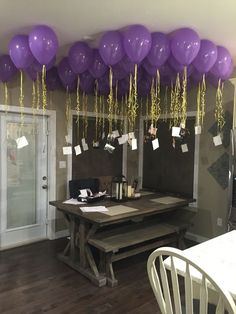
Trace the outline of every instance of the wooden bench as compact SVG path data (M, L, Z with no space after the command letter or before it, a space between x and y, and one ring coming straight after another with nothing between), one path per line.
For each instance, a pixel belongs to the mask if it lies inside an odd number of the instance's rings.
M100 253L100 262L99 269L106 274L107 284L112 287L118 284L114 274L112 263L130 256L132 256L145 251L154 249L158 247L175 243L179 247L181 244L183 236L189 224L175 220L173 224L169 221L157 221L150 220L142 222L129 224L124 226L116 227L111 230L106 230L96 233L88 239L88 243L98 249Z

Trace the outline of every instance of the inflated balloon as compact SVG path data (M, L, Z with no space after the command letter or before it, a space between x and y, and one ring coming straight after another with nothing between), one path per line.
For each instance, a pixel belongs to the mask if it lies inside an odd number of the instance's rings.
M62 83L65 88L72 85L76 79L77 78L75 73L73 72L68 60L68 57L64 57L60 62L58 65L58 74Z
M189 65L194 60L198 53L200 48L200 39L197 33L193 30L189 28L182 28L177 30L176 30L171 38L171 51L174 57L180 64L185 65Z
M210 72L217 78L222 78L227 74L230 69L232 61L232 60L231 56L229 52L225 47L221 46L217 46L217 59L215 63Z
M29 46L28 37L27 35L15 35L11 40L9 44L9 53L10 57L14 64L18 69L25 69L30 66L34 59Z
M47 89L51 91L58 89L60 89L62 86L61 82L59 77L57 68L54 65L52 68L47 71L46 82Z
M117 63L121 60L124 55L124 51L123 47L122 38L121 34L117 31L107 31L102 37L99 44L99 52L102 58L106 65L113 65Z
M89 70L90 74L95 78L97 78L101 77L108 71L108 67L104 62L99 53L98 49L93 49L93 56L92 61L88 70Z
M36 81L37 79L37 74L39 73L33 65L34 64L30 65L27 69L26 67L25 71L28 76L32 81Z
M147 28L142 25L133 25L129 26L127 30L124 32L123 37L124 49L127 55L131 60L133 63L138 64L146 57L149 52L151 48L151 35Z
M146 97L149 93L151 88L151 81L152 80L144 78L146 79L141 79L138 83L138 89L137 87L138 93L138 95L142 97Z
M160 32L155 32L151 34L152 44L151 43L151 48L147 56L147 58L150 64L158 68L165 63L168 58L170 54L170 45L168 37L164 34Z
M202 81L203 75L203 73L199 72L195 67L191 74L190 78L196 83L200 83L198 82Z
M196 68L198 72L203 73L208 73L215 63L217 59L217 48L215 44L209 40L203 39L200 44L200 49L196 57L193 62L194 67Z
M168 63L167 61L165 64L161 66L159 70L160 74L161 77L165 76L166 77L172 77L176 76L176 72L173 69Z
M157 73L158 68L155 66L151 65L148 59L146 58L145 58L142 63L143 68L153 77L154 77L158 74Z
M88 45L87 43L79 41L79 42L74 43L71 47L68 54L69 60L69 62L73 71L77 74L79 74L85 72L89 67L92 61L92 50Z
M4 55L0 56L0 80L3 82L7 82L14 78L17 72L17 69L11 59L9 55Z
M129 78L127 77L123 79L118 81L118 98L120 98L125 95L128 94L129 88Z
M119 62L123 68L125 72L126 71L128 73L132 73L132 74L134 73L134 69L135 63L131 61L131 59L125 54L121 61Z
M88 94L91 93L93 93L94 89L94 81L95 81L92 75L87 71L83 72L80 76L80 86L81 90Z
M54 31L49 27L45 25L39 25L35 27L34 27L32 31L30 32L29 37L29 45L33 55L41 65L46 65L55 57L58 47L58 40L56 35Z
M31 66L33 66L38 73L42 72L42 65L35 59ZM55 65L56 61L56 56L54 56L52 60L47 64L45 66L47 71L49 70Z
M112 67L113 77L113 78L116 82L116 80L121 80L127 76L127 71L125 71L123 67L120 63L119 61L117 64Z
M168 62L172 69L176 71L178 73L183 71L184 69L184 65L179 63L174 57L172 54L171 54L169 58L168 57Z

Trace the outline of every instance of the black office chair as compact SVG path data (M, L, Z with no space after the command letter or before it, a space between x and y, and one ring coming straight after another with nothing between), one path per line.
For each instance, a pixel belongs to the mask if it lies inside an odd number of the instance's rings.
M91 193L98 193L99 191L99 179L97 178L86 178L84 179L78 179L70 180L69 183L69 188L70 198L77 198L79 194L79 190L84 189L89 189L93 192Z

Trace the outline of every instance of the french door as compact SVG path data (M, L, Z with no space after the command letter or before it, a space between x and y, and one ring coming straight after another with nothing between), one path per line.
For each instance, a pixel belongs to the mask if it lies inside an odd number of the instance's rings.
M0 135L1 139L0 154L0 162L1 166L0 177L0 249L42 239L47 237L47 206L48 202L47 177L48 154L47 151L47 117L27 115L25 115L23 125L21 122L20 115L13 113L0 113Z

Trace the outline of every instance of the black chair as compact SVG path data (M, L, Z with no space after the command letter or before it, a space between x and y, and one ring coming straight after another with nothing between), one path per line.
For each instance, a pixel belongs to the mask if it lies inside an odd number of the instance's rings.
M93 192L91 193L98 193L99 191L99 179L97 178L86 178L84 179L80 179L70 180L69 183L69 188L70 198L77 198L79 194L79 190L84 189L89 189Z

